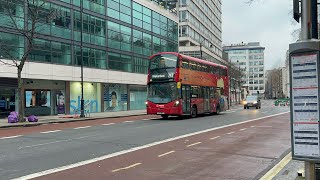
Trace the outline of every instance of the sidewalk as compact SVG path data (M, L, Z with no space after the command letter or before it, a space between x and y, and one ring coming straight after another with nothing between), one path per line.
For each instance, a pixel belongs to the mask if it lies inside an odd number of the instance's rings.
M124 117L129 116L146 115L146 110L134 110L132 111L128 111L110 112L92 113L91 112L90 117L82 118L72 118L74 117L66 118L62 118L70 115L65 115L45 116L38 116L39 120L38 122L34 122L12 123L8 123L8 122L7 118L0 119L0 128L16 127L23 126L34 126L43 124L56 123L72 122L77 121L82 121L98 119L109 118Z

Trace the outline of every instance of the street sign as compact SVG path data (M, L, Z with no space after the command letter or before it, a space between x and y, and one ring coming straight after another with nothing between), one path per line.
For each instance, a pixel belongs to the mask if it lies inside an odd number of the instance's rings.
M311 161L320 161L320 145L319 114L319 78L318 74L320 41L311 41L309 42L300 42L290 46L290 72L291 94L291 101L290 105L291 111L291 126L292 148L292 153L293 159Z
M293 113L293 136L294 156L304 156L314 158L318 158L320 153L319 148L319 129L318 94L318 87L317 64L317 53L310 53L312 54L295 55L291 56L292 81Z

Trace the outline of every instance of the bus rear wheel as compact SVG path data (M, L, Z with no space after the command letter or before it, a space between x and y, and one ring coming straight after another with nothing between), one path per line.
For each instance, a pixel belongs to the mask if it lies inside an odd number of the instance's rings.
M220 109L219 105L216 109L216 112L213 114L218 115L220 114Z
M194 105L192 108L191 115L192 119L193 118L197 117L197 109Z
M162 115L160 116L164 119L168 119L169 115Z

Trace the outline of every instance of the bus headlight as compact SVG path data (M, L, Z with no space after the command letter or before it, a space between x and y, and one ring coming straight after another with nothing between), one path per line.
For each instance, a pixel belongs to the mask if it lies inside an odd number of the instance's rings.
M148 108L148 102L146 101L145 103Z
M174 104L176 106L178 106L180 103L177 99Z
M257 104L257 101L254 101L253 104Z

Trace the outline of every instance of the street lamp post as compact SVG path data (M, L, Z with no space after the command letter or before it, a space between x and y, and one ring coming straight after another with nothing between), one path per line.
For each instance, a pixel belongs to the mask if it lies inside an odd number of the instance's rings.
M83 99L84 94L83 79L83 0L81 0L80 5L80 19L81 23L80 40L80 44L81 60L81 102L80 100L81 106L80 113L80 117L83 118L85 117L84 112L84 97Z

